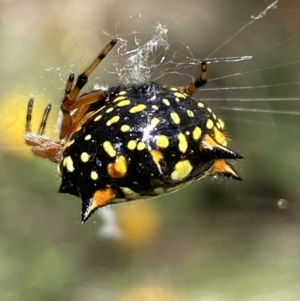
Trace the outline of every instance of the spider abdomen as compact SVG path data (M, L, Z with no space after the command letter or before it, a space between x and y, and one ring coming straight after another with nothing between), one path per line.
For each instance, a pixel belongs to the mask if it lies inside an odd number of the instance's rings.
M226 148L227 142L224 132L224 123L212 111L201 102L192 98L177 88L168 88L151 82L145 84L113 87L107 91L108 95L104 105L95 103L90 116L70 137L63 149L63 155L60 166L62 181L60 188L60 192L68 193L82 197L83 206L83 221L85 221L95 209L101 206L126 200L157 196L178 189L190 182L207 175L221 174L229 177L240 178L224 159L237 159L242 157L238 154ZM95 205L95 198L98 200Z

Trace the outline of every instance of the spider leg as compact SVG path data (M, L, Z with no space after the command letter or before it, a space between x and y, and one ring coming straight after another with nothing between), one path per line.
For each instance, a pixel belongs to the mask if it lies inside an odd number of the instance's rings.
M44 111L44 112L41 123L39 128L38 135L44 135L46 125L49 115L49 114L51 110L51 104L48 104Z
M71 93L73 86L74 79L74 75L73 73L71 74L70 75L66 84L64 97L65 97Z
M74 132L83 122L91 116L94 112L90 112L92 113L90 114L85 113L88 111L90 105L96 102L99 102L106 99L107 95L107 93L101 90L97 91L95 91L85 95L78 98L74 104L72 105L71 109L74 113L69 117L72 118L72 125L70 126L65 125L61 127L60 138L61 139L68 138L69 134ZM63 122L65 121L64 119Z
M86 69L78 78L74 88L73 89L69 95L69 98L74 101L75 101L80 91L88 81L88 77L101 62L115 45L117 43L117 39L113 39L109 44L107 44L97 57Z
M86 69L78 78L74 87L73 88L74 76L73 74L70 75L66 85L65 92L65 96L61 104L61 109L63 113L63 119L62 121L60 138L66 138L67 133L71 133L74 128L74 118L71 112L76 108L80 108L83 106L87 106L87 108L82 108L81 113L77 113L76 116L83 116L88 109L89 105L95 102L106 99L103 96L104 93L99 92L97 97L92 93L91 97L86 97L83 101L82 97L77 98L81 90L87 82L90 75L106 56L115 45L117 43L117 39L113 39L109 44L107 44L97 57Z
M186 86L182 91L183 92L184 92L191 96L196 92L198 88L199 88L207 83L207 66L206 62L202 62L201 65L201 72L199 77L192 83Z
M74 102L74 101L69 98L69 94L71 93L73 87L74 79L74 75L72 72L69 77L67 82L66 83L64 96L63 100L61 104L61 109L63 113L63 120L64 124L72 125L72 119L70 113L71 109L70 108Z
M26 120L25 133L27 134L32 133L31 127L32 115L33 108L34 104L34 100L35 99L31 98L28 103L27 108ZM40 125L38 133L38 135L44 135L44 133L46 125L49 115L51 108L51 104L48 104L44 111L44 112Z
M51 105L48 105L45 110L42 119L39 129L38 133L32 133L31 126L32 115L34 100L30 99L28 103L27 109L26 120L24 139L27 145L32 146L31 150L34 154L38 156L47 158L53 162L57 163L60 162L61 151L62 149L62 145L47 137L43 135L45 130L47 120L51 109Z
M27 109L26 120L25 133L31 132L31 126L32 114L34 99L31 98L28 103Z

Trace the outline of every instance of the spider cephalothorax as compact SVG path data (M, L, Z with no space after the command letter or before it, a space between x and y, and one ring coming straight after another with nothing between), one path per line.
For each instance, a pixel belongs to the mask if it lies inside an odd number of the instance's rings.
M224 131L224 122L215 115L211 109L190 96L207 81L206 62L202 63L200 76L196 81L184 87L165 87L153 82L112 87L105 91L99 90L79 95L89 76L116 43L115 38L103 50L96 59L78 78L74 87L74 74L70 75L66 85L65 94L61 104L63 116L59 138L56 142L43 135L51 106L47 105L38 134L31 133L31 120L33 100L29 100L24 139L36 155L47 158L58 164L62 182L58 192L71 194L82 198L82 222L86 221L97 208L119 202L158 196L181 188L192 181L207 176L221 175L232 178L241 179L226 160L243 158L239 154L227 148L227 141Z

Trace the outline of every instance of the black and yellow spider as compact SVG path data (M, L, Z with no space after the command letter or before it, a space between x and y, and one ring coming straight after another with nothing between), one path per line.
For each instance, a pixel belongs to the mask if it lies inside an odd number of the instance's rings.
M116 38L109 43L92 63L78 78L74 87L74 74L70 75L66 85L64 97L61 104L61 109L63 116L58 140L51 140L43 134L51 107L49 104L44 113L38 133L32 133L31 126L33 99L29 100L24 138L26 143L32 147L33 153L59 164L59 170L62 180L59 191L80 197L82 201L82 224L86 221L97 208L119 202L154 197L177 190L191 182L206 176L221 175L241 179L226 160L243 158L239 154L227 148L227 141L222 120L215 115L211 109L198 100L191 97L196 90L207 82L206 62L202 63L200 76L196 81L184 87L165 87L153 82L139 84L121 85L80 95L81 90L87 82L89 76L114 46L117 42Z

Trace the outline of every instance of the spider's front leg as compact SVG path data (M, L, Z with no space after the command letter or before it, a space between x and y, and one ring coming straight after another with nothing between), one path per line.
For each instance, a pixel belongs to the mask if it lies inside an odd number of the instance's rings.
M26 123L24 137L24 139L27 145L32 146L32 152L36 155L42 157L47 158L53 162L58 163L60 162L62 147L61 143L55 141L45 136L44 133L46 125L51 108L50 103L45 109L39 129L38 133L32 133L31 127L32 113L34 103L34 99L30 99L27 106Z
M104 102L107 96L106 92L101 90L92 92L78 98L80 92L87 82L90 75L106 56L109 52L115 45L117 43L117 39L113 39L100 53L98 56L78 78L76 83L73 88L74 74L71 74L67 82L65 91L65 95L63 100L61 104L61 108L63 116L61 127L60 138L66 140L83 121L83 118L88 110L91 104L98 102Z

